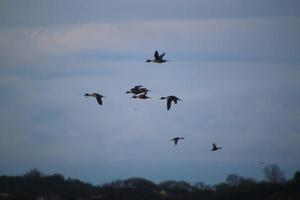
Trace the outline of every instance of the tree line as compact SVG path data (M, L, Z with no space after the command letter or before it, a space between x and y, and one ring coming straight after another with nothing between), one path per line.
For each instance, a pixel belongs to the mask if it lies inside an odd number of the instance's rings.
M258 181L252 178L243 177L236 174L229 174L224 182L211 186L202 182L198 182L191 184L185 181L180 181L168 180L157 184L149 180L143 178L135 177L124 180L117 180L98 186L83 182L77 179L67 178L60 174L45 175L37 169L33 169L20 176L0 176L0 199L53 200L94 200L98 199L105 200L201 200L230 200L234 199L253 200L277 200L281 199L300 200L300 171L296 171L292 179L286 180L283 172L278 165L274 164L265 167L263 172L265 176L266 180Z

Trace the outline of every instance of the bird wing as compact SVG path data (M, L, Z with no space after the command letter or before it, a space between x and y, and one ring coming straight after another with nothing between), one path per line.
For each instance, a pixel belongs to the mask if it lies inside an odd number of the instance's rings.
M136 87L135 85L133 89L139 89L144 86L141 85L137 85Z
M177 103L177 99L175 97L173 100L176 105Z
M103 104L103 102L101 98L102 97L98 97L96 98L98 103L101 105Z
M178 139L176 137L174 140L175 145L177 145L178 141Z
M165 53L164 53L160 55L160 59L162 59L165 55Z
M214 149L217 148L216 144L214 143L212 144Z
M157 60L161 59L160 58L158 51L156 50L154 54L154 58Z
M168 97L167 102L167 110L169 110L171 106L171 101Z

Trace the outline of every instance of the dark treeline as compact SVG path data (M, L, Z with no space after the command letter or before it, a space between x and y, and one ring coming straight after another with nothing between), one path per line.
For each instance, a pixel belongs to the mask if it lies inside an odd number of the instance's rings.
M267 180L259 182L251 178L247 178L234 174L228 175L224 182L211 186L207 185L201 181L193 184L183 181L165 181L158 184L142 178L132 178L124 180L118 180L98 186L95 186L76 179L66 178L59 174L45 175L36 169L33 169L23 175L17 176L0 176L0 199L53 200L78 200L82 199L121 200L210 200L233 200L237 199L250 200L287 200L300 200L300 173L298 170L290 180L285 180L283 174L280 170L277 165L265 166L264 173Z

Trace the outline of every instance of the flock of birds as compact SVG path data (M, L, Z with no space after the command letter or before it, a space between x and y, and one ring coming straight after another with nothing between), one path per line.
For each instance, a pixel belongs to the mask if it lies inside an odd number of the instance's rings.
M141 85L138 85L133 87L130 90L126 91L126 94L130 94L129 93L133 94L132 98L139 99L149 99L150 97L146 95L151 91ZM165 53L159 54L157 50L156 50L154 54L154 59L150 60L151 59L146 60L147 64L148 62L159 63L163 63L168 61L163 58L165 55ZM160 100L166 100L167 102L167 109L168 111L171 107L172 102L174 102L176 105L178 101L183 101L177 97L173 95L171 95L169 96L161 97ZM98 93L87 93L83 96L88 97L95 97L99 105L103 105L103 101L102 98L106 97ZM170 140L173 141L175 145L177 145L179 140L183 140L185 138L181 137L174 137L174 138ZM222 147L219 147L214 143L213 142L211 151L216 151L220 149L222 149Z

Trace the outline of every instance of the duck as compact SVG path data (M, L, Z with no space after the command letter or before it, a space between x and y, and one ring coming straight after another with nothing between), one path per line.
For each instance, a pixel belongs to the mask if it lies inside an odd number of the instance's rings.
M177 101L182 101L182 100L175 96L168 96L166 97L161 97L160 100L167 99L167 109L168 111L171 107L172 100L176 105L177 103Z
M104 96L100 94L96 93L90 93L92 94L87 93L83 96L88 97L95 97L99 105L102 105L103 103L102 99Z
M146 59L146 62L161 63L167 62L168 61L163 59L163 58L165 55L165 53L163 53L160 55L157 50L156 50L154 54L154 59L152 60L148 59L147 61Z
M143 93L147 94L150 90L149 90L146 88L131 88L130 90L126 92L126 94L131 93L137 95Z
M151 98L147 96L147 93L142 93L144 94L137 95L133 95L132 98L146 99L147 99Z
M170 141L174 141L174 144L177 145L177 144L180 139L185 139L182 137L175 137Z
M221 147L217 147L215 143L212 144L213 148L212 147L211 151L215 151L223 148Z
M140 88L144 88L143 87L142 85L139 85L135 86L125 93L133 93L131 92L136 91L140 89Z
M138 86L135 86L129 90L125 92L127 93L125 94L132 93L136 95L142 93L146 93L150 91L151 90L149 90L141 85L136 85Z

